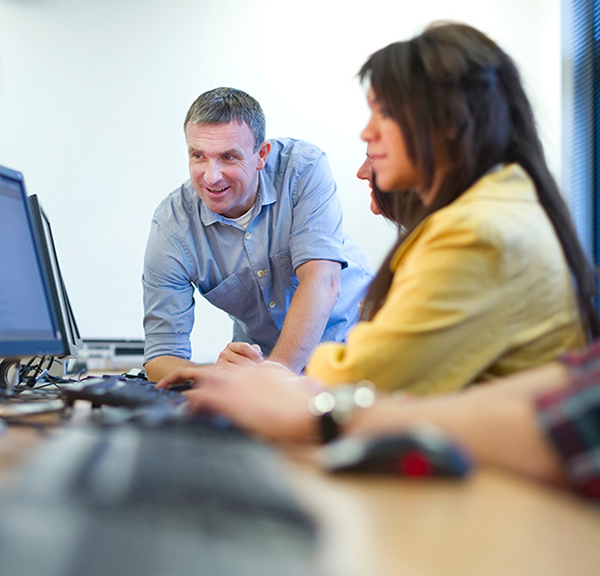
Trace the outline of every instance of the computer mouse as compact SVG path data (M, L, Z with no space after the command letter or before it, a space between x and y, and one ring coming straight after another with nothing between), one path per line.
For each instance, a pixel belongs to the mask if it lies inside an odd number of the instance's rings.
M354 471L384 473L412 477L448 476L453 477L464 477L474 468L472 458L458 443L453 441L438 427L427 425L418 425L404 432L370 437L349 437L332 442L321 449L318 455L319 460L323 467L331 472Z

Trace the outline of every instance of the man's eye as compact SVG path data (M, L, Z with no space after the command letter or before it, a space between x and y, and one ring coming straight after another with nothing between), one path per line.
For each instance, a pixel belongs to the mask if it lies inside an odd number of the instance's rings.
M234 161L235 159L236 158L232 155L224 155L223 159L224 158L227 161Z

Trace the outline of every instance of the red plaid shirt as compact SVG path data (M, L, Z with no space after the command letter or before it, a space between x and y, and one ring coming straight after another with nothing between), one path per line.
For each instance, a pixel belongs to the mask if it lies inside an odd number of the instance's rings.
M569 367L572 375L572 384L566 388L543 394L536 399L536 407L539 422L563 461L568 479L576 491L600 504L600 340L584 352L572 352L562 357L562 361Z

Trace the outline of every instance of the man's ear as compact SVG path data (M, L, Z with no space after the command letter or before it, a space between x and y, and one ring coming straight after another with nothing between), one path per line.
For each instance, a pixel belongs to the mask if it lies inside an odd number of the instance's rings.
M257 170L262 170L266 163L269 154L271 150L271 142L265 141L260 147L258 151L258 155Z

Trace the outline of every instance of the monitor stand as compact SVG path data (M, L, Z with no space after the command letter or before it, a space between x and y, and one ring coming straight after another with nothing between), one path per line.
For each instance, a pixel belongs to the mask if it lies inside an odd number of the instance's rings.
M1 361L0 362L0 395L4 395L11 396L15 388L19 382L19 376L20 364L18 360L10 359L6 359Z

